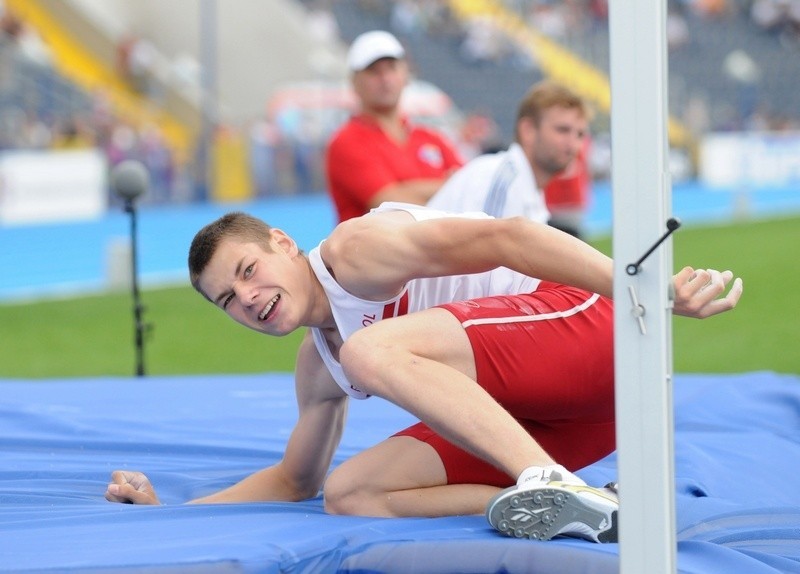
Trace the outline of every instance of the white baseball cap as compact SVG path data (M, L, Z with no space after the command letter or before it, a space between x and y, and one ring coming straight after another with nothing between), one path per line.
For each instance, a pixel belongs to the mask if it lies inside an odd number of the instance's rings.
M364 70L374 62L383 58L389 58L400 59L405 57L405 50L395 36L388 32L378 30L363 33L356 38L351 45L347 57L347 64L350 71L355 72Z

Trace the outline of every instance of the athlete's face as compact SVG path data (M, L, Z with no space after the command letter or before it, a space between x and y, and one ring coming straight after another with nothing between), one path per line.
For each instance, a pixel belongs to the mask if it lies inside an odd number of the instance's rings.
M221 242L205 270L199 275L198 286L204 295L239 323L257 331L278 336L285 335L300 327L305 293L309 292L304 287L297 258L302 257L295 243L283 232L273 228L269 251L254 243L244 243L231 239L226 239Z
M549 179L566 169L577 156L581 149L587 136L588 124L586 117L578 109L555 106L544 110L537 127L530 119L522 120L528 123L522 131L521 144L537 176L537 181L541 186L547 183L541 179Z
M374 62L364 70L354 73L352 79L354 90L361 102L362 108L365 112L385 113L393 111L399 104L400 98L408 80L408 66L405 60L390 58L383 58Z

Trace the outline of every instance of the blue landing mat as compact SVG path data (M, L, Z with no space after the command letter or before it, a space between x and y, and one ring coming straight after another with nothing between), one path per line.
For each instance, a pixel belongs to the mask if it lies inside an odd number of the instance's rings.
M283 374L236 376L123 378L51 381L0 381L0 572L271 572L582 573L617 573L619 547L566 539L540 542L501 538L479 517L381 519L324 515L320 498L296 504L180 505L181 501L217 490L278 459L296 417L291 376ZM732 376L679 375L675 381L678 562L680 573L800 573L800 377L752 373ZM410 416L380 399L352 403L350 418L335 464L414 421ZM110 473L115 467L145 470L157 487L165 507L141 507L107 503L102 497ZM615 479L615 455L578 472L592 484Z

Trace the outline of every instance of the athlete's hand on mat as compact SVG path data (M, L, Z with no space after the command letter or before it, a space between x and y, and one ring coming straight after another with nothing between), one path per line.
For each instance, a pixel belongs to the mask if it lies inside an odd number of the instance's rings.
M104 497L109 501L122 503L159 505L160 502L148 478L142 472L126 471L117 470L112 473L110 482Z
M733 282L728 293L721 297L733 279L733 274L730 270L721 272L711 269L694 269L690 267L685 267L680 272L673 276L675 295L673 312L679 315L697 318L706 318L733 309L741 297L743 290L742 279L736 278Z

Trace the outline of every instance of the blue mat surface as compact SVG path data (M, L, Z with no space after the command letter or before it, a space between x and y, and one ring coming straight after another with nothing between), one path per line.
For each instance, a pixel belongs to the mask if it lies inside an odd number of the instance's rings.
M327 516L319 498L296 504L180 505L182 501L219 489L278 459L295 419L292 379L287 373L242 376L166 377L28 381L0 380L0 570L7 572L315 572L611 573L617 572L619 547L566 539L544 542L510 539L496 535L481 516L390 519ZM800 377L751 372L740 376L678 375L675 382L678 563L681 573L800 573ZM412 417L380 399L352 403L348 426L335 465L413 421ZM143 470L153 479L165 506L143 507L107 503L102 497L111 471L119 467ZM615 455L578 472L587 482L601 483L615 478Z

